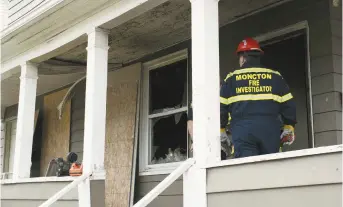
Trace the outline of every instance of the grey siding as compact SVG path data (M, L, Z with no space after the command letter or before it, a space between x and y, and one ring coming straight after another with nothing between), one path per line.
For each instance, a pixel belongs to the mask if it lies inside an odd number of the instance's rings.
M71 104L71 122L70 147L70 151L77 153L79 158L77 159L82 162L83 156L83 149L84 129L84 125L85 103L85 81L84 81L80 83L79 83L74 90L73 94L74 94Z
M18 207L22 206L29 207L36 207L52 196L71 182L43 182L41 183L29 183L7 184L2 184L1 189L1 207ZM74 188L53 206L60 207L64 206L71 207L78 207L78 195L77 188Z
M313 98L314 106L314 124L316 135L316 139L315 146L324 146L337 140L336 144L342 143L342 65L342 8L340 4L337 8L333 4L334 1L329 1L329 9L330 13L329 18L330 24L328 24L330 27L329 41L330 49L329 54L322 57L318 57L317 61L318 65L312 65L316 68L316 72L313 76L314 100ZM335 135L338 135L335 140Z
M91 199L91 206L100 207L105 207L105 180L92 180L90 183L91 193L90 191Z
M15 22L17 20L24 17L27 14L31 12L49 0L12 0L10 1L9 2L9 23Z
M182 207L183 205L183 184L182 177L180 177L171 185L163 192L162 191L161 195L149 204L149 207L161 207L159 206L168 207ZM135 200L137 201L143 197L149 192L157 185L167 176L165 175L160 175L156 176L139 176L136 181L137 183L135 191L136 191L136 196Z
M4 207L37 207L71 182L63 181L45 182L28 183L6 184L2 184L1 189L1 206ZM91 198L92 206L100 207L104 207L104 191L105 189L104 180L90 180L91 194ZM78 191L77 186L51 206L54 207L78 207Z
M333 153L271 161L264 161L256 163L249 163L238 165L212 168L207 170L207 178L208 206L218 207L227 206L229 202L231 206L275 206L275 202L279 207L288 206L300 207L304 206L319 207L324 206L337 207L342 206L342 166L341 162L342 158L342 152L335 152ZM285 200L285 196L292 199Z
M342 206L341 197L342 190L341 192L342 184L335 184L331 185L309 186L289 188L266 189L247 191L226 192L222 193L210 194L208 196L208 207L225 207L234 205L245 206L264 207L268 206L289 207L289 206L296 207L302 207L306 206L317 207L327 206L334 207L338 207Z

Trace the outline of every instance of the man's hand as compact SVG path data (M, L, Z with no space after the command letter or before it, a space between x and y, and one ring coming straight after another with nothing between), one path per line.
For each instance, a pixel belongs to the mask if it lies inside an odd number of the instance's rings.
M193 152L193 122L192 120L188 120L187 123L187 129L190 136L191 142L189 151L190 149L190 152Z
M193 134L193 122L194 121L190 120L188 121L187 122L187 129L189 134L192 140Z
M283 145L290 145L294 142L295 138L294 127L290 125L285 125L283 129L283 131L280 137L280 140Z

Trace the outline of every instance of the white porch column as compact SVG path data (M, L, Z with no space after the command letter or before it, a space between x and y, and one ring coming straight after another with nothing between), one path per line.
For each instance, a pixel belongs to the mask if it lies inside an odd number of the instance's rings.
M193 117L193 143L194 157L197 163L184 175L184 207L192 206L203 207L207 207L206 186L206 164L220 161L220 98L219 89L220 85L219 74L219 39L218 6L218 0L191 0L192 24L192 61Z
M32 149L34 129L34 118L35 110L36 94L38 74L37 65L29 62L27 62L21 65L20 88L18 110L17 121L17 125L15 147L14 161L13 170L13 179L24 178L29 178L30 176Z
M93 28L88 34L87 59L86 93L85 104L84 142L83 171L84 174L102 172L104 171L105 136L106 118L106 106L108 62L108 32L98 28ZM91 207L90 180L87 179L78 186L79 204L80 207Z
M106 97L107 93L108 53L109 46L108 45L108 32L95 27L91 32L88 33L87 60L86 94L85 107L84 147L83 168L84 172L87 173L95 172L104 170L105 135L106 115Z

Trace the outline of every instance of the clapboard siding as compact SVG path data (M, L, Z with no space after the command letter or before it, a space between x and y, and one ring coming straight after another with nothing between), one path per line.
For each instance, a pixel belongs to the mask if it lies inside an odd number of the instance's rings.
M85 104L85 83L84 81L80 83L79 83L74 90L74 95L72 99L71 110L71 125L70 146L70 151L74 152L78 154L78 161L82 161L83 157L84 124Z
M301 207L305 206L318 207L327 206L334 207L338 207L342 206L342 167L341 163L342 157L342 151L312 156L298 157L286 159L265 161L245 164L211 168L207 170L207 181L208 207L227 207L228 203L232 206L253 206L257 207L274 206L286 207L287 206ZM279 202L284 200L286 195L292 198L286 202Z
M149 204L149 207L161 207L159 206L168 207L182 207L183 205L183 183L182 176L181 176L172 184L156 198L153 202ZM135 196L136 196L135 200L137 201L143 197L161 182L166 176L167 175L157 175L155 176L139 176L136 180L137 184L137 188L135 189L136 193Z
M330 11L331 40L332 48L331 58L332 66L333 70L331 71L335 74L335 78L331 79L331 85L333 81L334 82L336 94L335 101L335 105L341 109L339 110L335 110L332 115L336 119L335 130L322 133L316 134L316 138L317 142L322 144L322 146L326 145L335 141L335 135L337 135L337 143L342 143L342 99L342 1L329 1ZM334 5L334 2L338 3L338 5Z
M289 207L289 206L296 207L302 207L306 206L311 207L321 207L325 206L336 207L342 207L342 184L330 184L330 185L310 186L300 187L286 188L268 189L250 190L244 191L228 192L208 194L207 199L208 203L208 207L216 207L239 206L270 207L268 206ZM285 195L292 199L285 199Z
M330 92L322 94L314 96L313 97L313 110L314 114L322 113L326 112L335 111L342 111L342 109L340 101L340 93L338 92Z
M9 2L9 22L10 24L23 17L27 14L31 12L41 5L50 0L14 0Z
M45 201L41 200L37 200L25 199L21 199L19 200L1 200L1 206L4 207L24 207L22 206L29 207L36 207L40 205ZM78 205L78 201L58 201L54 203L56 204L51 205L51 207L77 207Z
M316 138L315 147L324 146L328 146L338 144L342 144L342 131L334 130L333 131L329 131L321 132L316 133Z
M37 207L71 182L72 181L55 181L51 182L42 182L20 183L10 183L2 184L1 189L1 207ZM92 206L100 207L104 206L104 180L90 180L91 198ZM76 186L55 203L51 207L78 207L78 190Z

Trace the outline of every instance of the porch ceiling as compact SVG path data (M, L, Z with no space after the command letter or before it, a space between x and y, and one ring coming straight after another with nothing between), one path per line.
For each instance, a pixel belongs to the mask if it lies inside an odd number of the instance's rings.
M41 95L54 90L61 87L68 85L74 82L85 75L85 73L73 73L69 74L47 75L40 74L37 83L37 95ZM20 84L19 73L17 73L9 78L1 81L1 107L7 107L18 103L19 97L19 88Z
M189 0L173 0L165 3L121 25L110 30L109 45L110 43L109 56L109 63L118 64L124 64L140 58L147 55L189 39L191 34L191 5ZM219 18L221 26L233 21L236 19L276 3L285 2L285 0L221 0L219 3ZM74 62L86 63L86 51L87 41L63 54L56 57L57 59ZM113 66L118 68L118 65Z
M110 46L109 53L109 69L120 68L122 64L126 64L147 55L189 39L191 34L191 5L189 0L171 0L117 27L110 29L110 33L109 42ZM38 83L37 94L42 94L69 84L75 81L84 75L86 68L86 51L87 41L63 54L40 64L39 69L40 76ZM275 5L289 0L221 0L219 3L219 18L221 26L236 20L250 13L266 7ZM19 74L15 74L11 78L1 81L1 106L4 107L18 103L19 87Z

